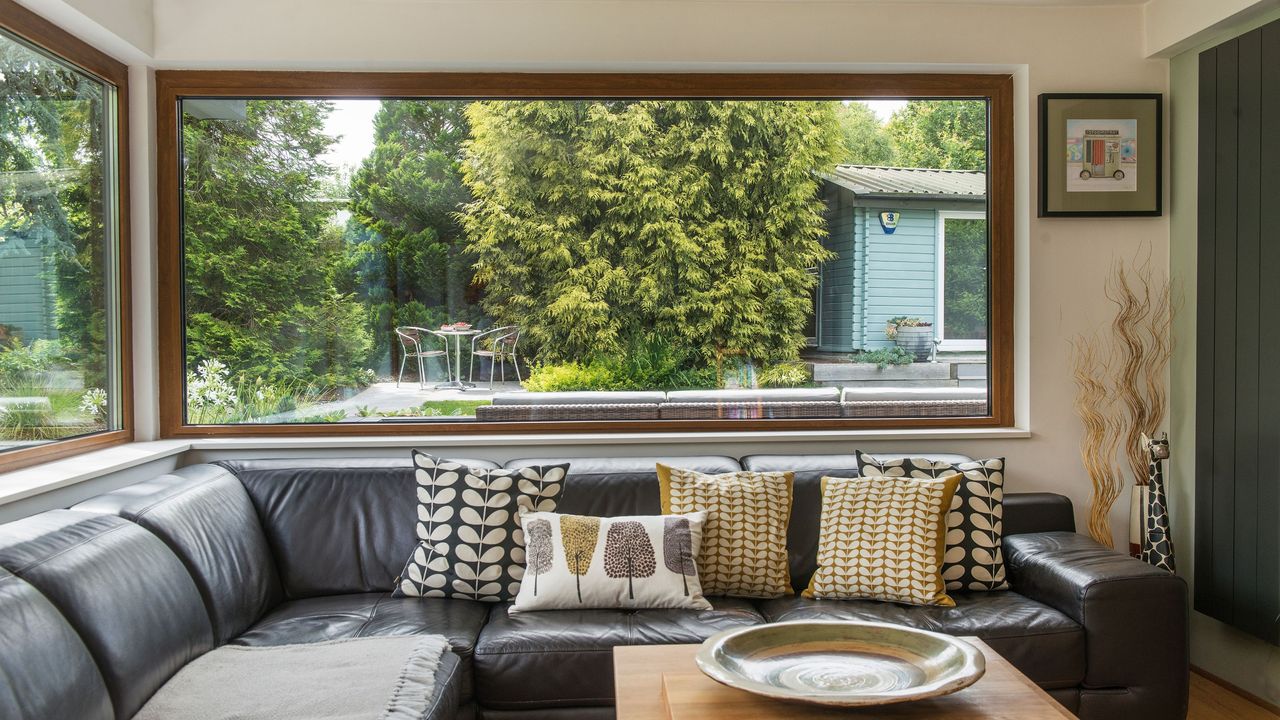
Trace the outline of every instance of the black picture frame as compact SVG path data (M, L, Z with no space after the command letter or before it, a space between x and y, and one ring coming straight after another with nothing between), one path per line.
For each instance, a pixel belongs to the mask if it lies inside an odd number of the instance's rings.
M1163 215L1163 93L1043 93L1038 96L1039 128L1038 217L1157 217ZM1067 189L1068 165L1065 130L1067 119L1123 119L1135 121L1136 166L1134 190L1074 192ZM1154 163L1144 165L1142 160L1154 142ZM1089 180L1096 182L1107 181L1100 176ZM1089 176L1082 170L1082 179Z

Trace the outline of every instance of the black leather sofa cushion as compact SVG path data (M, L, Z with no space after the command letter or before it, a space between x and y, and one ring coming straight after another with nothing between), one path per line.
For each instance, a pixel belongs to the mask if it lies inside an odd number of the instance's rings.
M208 614L195 584L180 560L153 534L119 517L58 509L0 526L0 566L32 584L52 602L78 633L99 667L118 718L130 718L164 682L190 661L214 646Z
M1006 493L1004 497L1004 537L1021 534L1058 531L1075 532L1074 511L1070 500L1064 496L1052 493Z
M557 509L561 513L604 517L630 515L655 515L661 512L659 487L656 471L657 462L705 473L721 473L742 470L741 466L735 458L720 456L698 456L672 457L577 458L546 458L520 459L507 462L504 467L512 468L565 463L571 464Z
M217 643L223 643L241 633L284 597L268 544L252 503L239 480L225 469L211 465L195 465L179 469L173 473L92 498L73 509L114 514L138 524L162 539L181 559L195 581L207 606Z
M495 605L480 636L474 657L476 692L484 711L613 705L614 696L612 650L616 646L697 643L722 630L763 623L762 615L746 600L711 597L712 610L561 610L507 614L508 604Z
M236 474L251 498L271 546L287 598L299 598L385 591L390 589L416 543L416 485L408 450L402 459L376 459L370 458L224 461L216 463ZM497 468L489 461L453 458L474 467Z
M51 718L75 718L79 720L113 720L114 712L101 674L80 637L53 605L35 587L0 568L0 650L0 715L9 720L45 720Z
M806 588L815 569L821 508L821 478L825 476L846 477L858 477L858 465L856 457L853 453L837 455L750 455L742 459L743 469L762 472L776 472L793 471L795 475L791 521L788 528L788 549L792 586L798 593ZM927 458L949 462L961 462L969 460L968 456L948 454L928 454ZM902 457L898 455L874 455L878 459L883 460Z
M915 606L867 600L816 600L793 597L756 602L760 611L769 622L805 620L847 620L889 623L960 636L969 635L978 636L1044 689L1076 687L1085 676L1085 637L1083 627L1061 612L1012 591L951 593L957 607Z
M461 657L462 662L458 670L461 702L465 702L472 697L471 660L479 634L492 605L467 600L445 599L392 598L386 592L321 597L286 601L230 644L253 646L299 644L345 638L431 634L444 635L450 642L452 652Z

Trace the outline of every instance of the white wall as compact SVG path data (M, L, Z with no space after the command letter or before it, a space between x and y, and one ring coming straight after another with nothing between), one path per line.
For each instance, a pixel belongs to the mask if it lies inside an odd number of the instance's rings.
M65 30L125 63L143 63L148 61L154 49L152 0L16 0L21 4L56 24Z
M1145 48L1149 56L1172 57L1202 43L1214 36L1280 7L1280 0L1150 0L1144 5L1145 25Z
M1166 264L1168 225L1166 218L1035 220L1033 124L1036 94L1051 91L1166 91L1167 62L1142 57L1143 11L1140 5L1077 8L757 1L753 2L682 1L474 0L470 2L388 2L384 0L288 0L268 4L252 0L158 0L155 14L156 65L167 68L478 70L861 70L1004 71L1016 74L1018 246L1018 279L1021 295L1018 337L1021 344L1019 424L1032 430L1031 439L871 443L880 448L908 450L935 447L978 455L1007 455L1010 460L1009 484L1016 491L1047 490L1068 494L1082 511L1087 505L1089 484L1078 459L1079 425L1073 413L1068 337L1102 326L1110 308L1102 295L1102 273L1113 258L1130 257L1149 246L1159 268ZM816 432L803 447L815 450L847 449L857 442L825 440ZM1125 508L1116 507L1116 528L1122 533ZM619 450L636 454L654 451L631 445ZM1088 52L1081 52L1081 37L1090 37Z

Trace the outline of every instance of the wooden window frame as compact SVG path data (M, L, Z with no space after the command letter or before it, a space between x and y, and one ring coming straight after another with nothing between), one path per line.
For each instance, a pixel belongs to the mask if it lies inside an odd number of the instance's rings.
M104 83L114 87L116 95L116 206L118 232L116 254L118 273L112 281L118 294L117 347L111 348L119 367L119 397L112 398L120 409L120 428L0 453L0 473L129 442L134 440L130 254L129 151L128 141L129 127L128 109L129 95L127 66L12 0L0 0L0 28Z
M664 73L377 73L355 72L199 71L157 71L156 76L157 114L160 433L162 437L440 435L454 434L753 431L1012 427L1014 423L1014 159L1012 75L1005 74L816 74L762 73L742 74ZM988 189L990 220L990 343L988 361L991 389L988 416L947 418L874 418L673 420L516 422L404 422L250 425L189 425L184 418L184 345L180 208L179 101L185 97L332 98L446 98L563 99L672 97L729 99L960 98L986 99L989 103L988 156Z

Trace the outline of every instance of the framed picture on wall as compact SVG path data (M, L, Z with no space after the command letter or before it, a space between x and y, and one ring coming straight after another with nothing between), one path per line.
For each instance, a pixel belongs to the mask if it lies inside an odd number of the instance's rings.
M1158 216L1162 214L1162 94L1077 94L1051 93L1039 95L1039 217L1072 217Z

